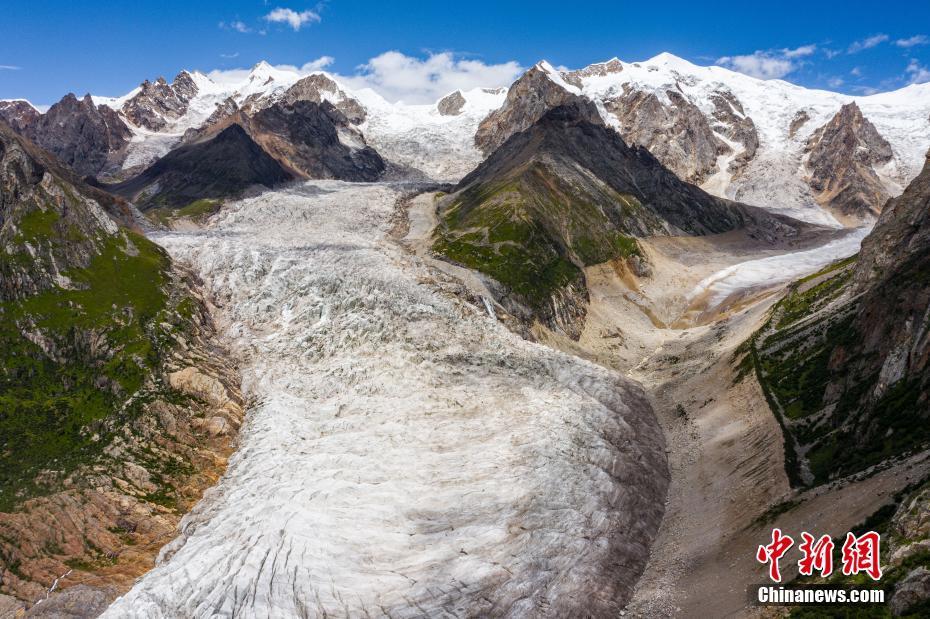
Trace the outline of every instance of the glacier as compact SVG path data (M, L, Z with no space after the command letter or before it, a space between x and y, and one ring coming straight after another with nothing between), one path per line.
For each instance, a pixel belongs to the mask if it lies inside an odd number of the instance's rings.
M251 407L226 473L182 521L178 537L163 548L155 566L107 610L105 617L510 616L617 615L630 596L660 522L668 481L664 439L640 385L608 369L519 338L466 298L462 284L409 252L392 236L409 185L313 181L238 201L224 208L204 229L156 233L153 238L201 277L223 336L240 362L243 389Z

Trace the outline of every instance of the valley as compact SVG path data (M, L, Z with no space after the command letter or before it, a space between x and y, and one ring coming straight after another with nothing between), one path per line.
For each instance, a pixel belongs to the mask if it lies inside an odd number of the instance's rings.
M148 80L122 97L66 96L42 113L23 100L0 101L0 405L0 617L303 617L758 616L745 591L766 577L754 554L774 526L839 536L870 523L888 540L888 591L901 615L930 607L929 425L930 384L930 83L854 98L659 55L641 62L608 61L573 70L539 61L505 88L460 88L427 105L390 102L372 88L354 88L322 70L269 65Z

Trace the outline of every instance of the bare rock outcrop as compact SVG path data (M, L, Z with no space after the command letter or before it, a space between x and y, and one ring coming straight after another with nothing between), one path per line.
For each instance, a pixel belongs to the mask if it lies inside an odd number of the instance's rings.
M0 102L0 120L7 123L15 132L22 133L41 116L41 113L32 106L28 101L22 100L4 100Z
M506 141L512 135L528 128L552 108L570 103L580 98L579 94L568 90L553 79L554 69L546 63L539 63L522 75L509 89L503 106L488 115L479 125L475 137L475 145L487 156Z
M665 94L667 101L662 101L656 93L626 88L622 94L603 101L605 108L616 116L620 124L619 131L626 142L644 147L683 180L698 184L717 171L717 155L729 151L729 147L715 136L708 120L698 107L678 92L668 89Z
M731 92L727 90L717 90L710 97L710 101L714 105L713 118L716 121L714 127L719 133L742 146L742 150L729 164L729 171L734 178L741 175L749 163L755 156L760 144L758 133L754 122L745 112L737 97Z
M460 90L454 92L447 95L437 102L437 109L440 114L446 116L453 116L461 113L466 101Z
M140 85L140 91L122 106L121 111L134 125L144 127L152 131L159 131L165 128L170 121L178 119L186 113L190 102L198 94L198 87L188 72L182 70L170 85L160 76L155 82L145 81Z
M116 112L104 105L95 105L89 94L81 99L69 93L25 129L24 135L41 147L56 155L61 162L70 167L81 176L98 174L119 163L132 134L129 128Z
M893 157L891 146L879 133L873 124L863 116L855 102L844 105L827 124L817 129L808 140L806 145L808 180L818 202L835 213L839 218L859 219L877 215L890 195L878 175L875 168L891 161Z

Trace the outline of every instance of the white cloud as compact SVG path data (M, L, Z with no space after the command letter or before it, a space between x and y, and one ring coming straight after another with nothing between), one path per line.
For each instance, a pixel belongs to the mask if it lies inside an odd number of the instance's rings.
M923 45L930 43L930 37L920 34L904 39L899 39L894 42L899 47L908 48Z
M860 77L862 75L861 68L857 66L850 70L850 74L856 77Z
M371 88L390 101L403 101L407 103L432 103L442 96L456 90L466 90L477 87L497 87L510 85L524 69L517 62L511 61L498 64L489 64L476 60L458 58L450 52L431 54L425 58L412 57L397 51L389 51L376 56L360 67L354 75L337 77L353 89Z
M827 81L828 87L835 89L841 87L844 83L843 79L839 77L832 77Z
M855 42L849 46L847 52L850 54L854 54L864 50L873 48L889 40L889 36L886 34L877 34Z
M287 23L295 32L300 30L305 24L320 22L321 19L318 13L310 10L306 10L298 12L289 8L279 8L274 9L264 17L265 20L274 23Z
M720 65L756 78L765 79L781 78L796 70L797 66L792 60L782 55L776 55L771 52L757 51L750 55L725 56L717 59L716 64Z
M218 24L221 29L233 30L237 32L244 33L248 33L252 31L244 22L238 20L234 20L236 21L228 22L222 21Z
M783 49L782 54L785 58L792 59L804 57L812 55L817 49L817 44L809 44L793 49Z
M906 71L908 75L908 82L911 84L930 82L930 69L922 65L915 59L911 59Z
M389 51L374 57L351 73L344 75L334 72L330 74L351 90L370 88L391 102L401 101L412 104L433 103L443 96L455 90L467 90L478 87L493 88L510 85L524 70L517 62L511 61L498 64L487 64L478 60L460 58L448 52L419 57L409 56L396 51ZM323 70L331 66L335 60L330 56L323 56L299 66L285 64L273 65L273 69L300 77ZM248 78L251 68L214 70L206 74L215 82L228 85L238 85Z
M16 71L21 70L21 67L13 65L0 65L0 70L14 70Z
M235 53L225 54L223 53L219 54L221 58L228 59L233 59L238 57L239 56L239 52L233 52Z
M872 95L878 93L879 89L874 87L866 86L856 86L852 89L864 95Z

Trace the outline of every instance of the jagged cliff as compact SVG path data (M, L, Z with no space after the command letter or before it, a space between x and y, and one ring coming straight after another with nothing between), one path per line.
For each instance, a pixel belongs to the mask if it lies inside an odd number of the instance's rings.
M746 364L753 363L771 405L784 424L789 453L789 472L797 483L819 483L875 465L925 447L930 439L930 247L930 159L921 173L898 198L888 201L873 232L864 240L860 255L827 268L794 284L785 298L777 304L767 325L747 344Z

